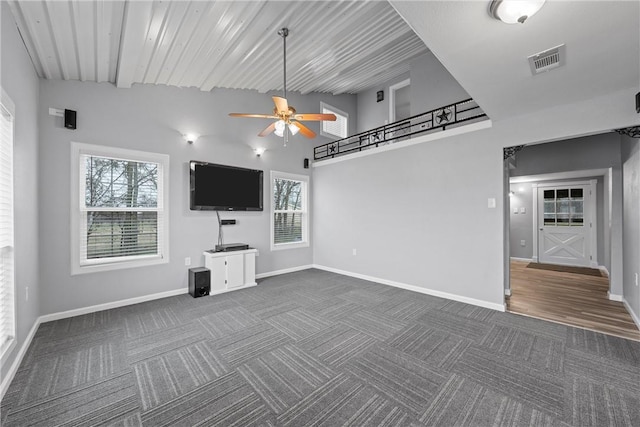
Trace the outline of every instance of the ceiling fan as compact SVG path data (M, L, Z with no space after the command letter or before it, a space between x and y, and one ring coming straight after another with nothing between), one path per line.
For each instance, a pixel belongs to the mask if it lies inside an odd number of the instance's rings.
M272 114L256 114L234 113L228 114L232 117L265 118L276 120L268 126L257 135L263 137L273 132L278 136L284 138L284 145L286 146L288 139L288 134L295 135L299 132L307 138L313 138L317 135L300 121L335 121L337 117L333 114L307 113L297 113L296 109L288 104L286 97L286 38L290 32L286 27L278 30L278 35L283 38L284 54L284 74L283 97L272 96L275 106Z

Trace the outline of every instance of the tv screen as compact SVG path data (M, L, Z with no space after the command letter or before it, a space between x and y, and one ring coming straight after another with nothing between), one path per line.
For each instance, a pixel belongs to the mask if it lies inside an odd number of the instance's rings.
M263 211L263 171L196 161L190 161L190 210L197 210L255 211Z

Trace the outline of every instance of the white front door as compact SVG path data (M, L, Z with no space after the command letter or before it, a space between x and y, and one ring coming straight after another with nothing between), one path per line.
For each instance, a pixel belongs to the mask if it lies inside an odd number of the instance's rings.
M538 187L538 262L575 266L590 266L592 257L591 250L591 237L592 217L593 213L590 208L591 185L567 185L552 187Z

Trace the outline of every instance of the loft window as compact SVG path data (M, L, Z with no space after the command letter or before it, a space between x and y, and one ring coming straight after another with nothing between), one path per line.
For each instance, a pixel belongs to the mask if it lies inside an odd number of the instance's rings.
M321 110L323 114L336 114L336 121L322 121L321 131L321 135L327 137L335 139L342 139L348 137L348 114L328 104L321 102Z

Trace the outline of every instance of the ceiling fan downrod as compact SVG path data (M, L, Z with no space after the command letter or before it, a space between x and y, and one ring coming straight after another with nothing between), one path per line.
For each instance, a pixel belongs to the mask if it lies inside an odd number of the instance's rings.
M286 44L286 37L288 36L289 32L288 28L284 27L278 31L278 35L280 35L283 39L283 66L284 70L283 75L284 75L283 94L283 98L287 99L286 98Z

